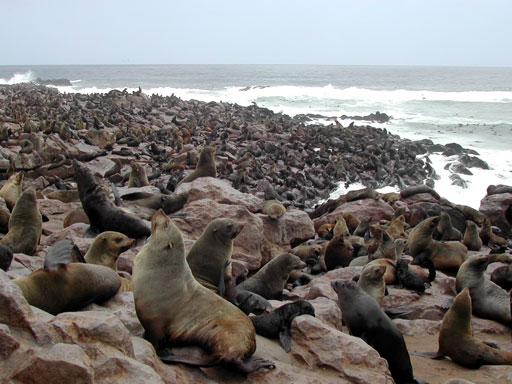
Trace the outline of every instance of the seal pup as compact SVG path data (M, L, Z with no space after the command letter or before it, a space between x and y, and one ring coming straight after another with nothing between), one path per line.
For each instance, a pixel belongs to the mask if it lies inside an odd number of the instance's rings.
M180 181L178 185L185 183L190 182L200 177L216 177L217 172L216 168L215 155L215 151L214 147L210 146L206 146L201 152L197 165L194 171Z
M505 290L509 292L512 288L512 264L506 266L500 267L494 270L491 275L490 280Z
M210 222L196 241L190 250L187 256L187 262L193 274L197 281L207 288L215 292L217 289L221 280L223 267L226 262L230 261L233 249L233 241L243 229L243 225L229 218L218 218ZM223 276L231 277L232 273L230 263Z
M71 241L66 239L55 244L48 252L46 256L44 269L38 270L25 277L14 279L14 283L18 285L29 304L39 308L54 315L64 312L78 310L94 302L100 303L109 299L117 293L122 282L116 272L104 266L79 263L71 263L74 245Z
M291 349L291 334L290 330L293 319L298 316L306 314L307 315L315 316L315 312L313 306L308 302L304 300L297 300L297 301L283 305L270 313L262 315L249 317L253 323L257 334L269 338L278 338L283 349L288 353Z
M256 347L255 329L250 319L240 310L196 281L186 261L184 244L181 232L161 209L152 217L151 224L152 235L136 256L132 276L135 307L137 315L145 330L145 336L153 345L163 362L172 362L203 366L209 366L221 363L233 364L244 372L250 372L263 367L273 368L274 364L269 361L252 357ZM192 356L186 351L168 347L181 346L196 346L202 348L208 355L202 357Z
M398 258L396 265L396 270L395 274L396 278L396 281L400 288L405 287L406 289L413 290L419 293L423 293L425 290L425 283L421 277L416 273L410 269L408 261L402 258Z
M149 227L143 220L136 216L127 213L115 206L113 202L108 198L107 194L96 178L87 167L75 160L74 161L75 175L82 205L84 210L88 217L93 230L98 232L113 231L120 232L131 238L136 239L150 236L151 232Z
M13 258L13 254L11 250L6 246L2 244L0 244L0 269L7 271L11 263Z
M437 353L415 353L415 355L437 359L447 356L460 365L470 368L478 368L484 365L507 365L512 364L512 352L501 350L493 347L486 343L479 340L474 337L471 322L472 314L472 299L470 296L469 289L466 287L457 295L449 309L443 318L439 338L439 349Z
M361 338L378 352L380 356L387 360L391 374L397 384L414 383L413 371L408 351L403 336L396 326L383 311L377 302L360 287L356 282L348 280L331 281L331 286L338 296L338 304L341 310L343 319L349 329L351 335Z
M466 222L466 226L462 242L470 251L479 251L483 247L483 243L479 235L477 225L473 221L467 220Z
M263 297L268 300L273 299L278 300L282 300L282 293L291 272L296 269L303 269L306 265L299 257L289 253L284 253L277 256L265 265L256 273L241 283L236 286L238 287L253 292Z
M495 320L504 324L510 327L512 326L511 303L511 299L506 291L488 279L484 274L487 267L490 263L499 262L512 263L512 256L508 254L491 254L487 255L474 255L468 258L460 267L456 277L456 286L457 292L461 292L465 288L469 288L472 302L473 314L482 318Z
M134 162L136 161L130 161L131 171L129 176L128 187L141 187L149 185L149 181L144 168L141 164Z
M284 214L286 213L286 209L283 204L276 200L268 200L263 202L262 210L262 214L268 215L270 219L275 220L276 220Z
M30 187L23 192L16 203L9 218L9 231L0 243L10 248L13 253L23 253L27 255L33 255L39 242L42 232L42 216L37 206L36 193L34 188Z
M421 264L421 260L424 256L430 258L434 264L436 269L458 269L467 258L467 249L465 245L457 241L440 242L432 239L432 234L440 219L439 215L425 219L421 222L410 232L408 241L410 254L414 259L412 264Z
M22 185L24 176L22 172L18 172L10 176L8 180L0 190L0 196L4 199L6 203L8 208L12 211L18 199L22 193Z
M386 266L384 265L375 264L365 266L362 270L361 275L357 282L365 292L375 299L376 302L382 307L384 297L386 293L386 285L384 279L384 275L386 271Z

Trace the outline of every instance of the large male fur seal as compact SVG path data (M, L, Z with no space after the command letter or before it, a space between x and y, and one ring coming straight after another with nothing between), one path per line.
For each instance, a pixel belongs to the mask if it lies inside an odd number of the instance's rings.
M151 232L149 226L141 219L133 215L126 213L114 205L107 195L105 191L100 185L87 167L74 160L74 166L78 189L83 208L89 219L92 228L98 232L113 231L121 232L131 238L136 239L150 236Z
M194 171L179 182L178 185L183 183L190 182L200 177L216 177L216 174L215 151L214 147L208 146L202 150L200 155L199 160L196 167Z
M229 264L227 269L223 275L222 270L225 263L231 260L234 239L241 231L244 226L228 218L219 218L210 222L201 235L191 248L187 256L187 262L195 278L204 286L211 290L216 291L222 276L231 276L231 265Z
M237 287L253 292L263 297L268 300L272 299L281 300L282 296L282 292L292 270L304 268L307 265L301 261L299 257L289 253L285 253L277 256L264 266L255 274L238 285Z
M338 295L338 301L342 314L343 319L350 331L351 335L361 338L378 352L380 356L387 360L391 374L397 384L414 383L413 372L409 354L403 337L397 327L389 318L380 307L377 302L364 291L356 282L348 280L331 281L331 286Z
M439 336L439 348L438 352L434 354L428 353L416 353L416 355L434 358L440 358L447 356L457 363L469 368L478 368L483 365L505 365L512 364L512 352L501 350L480 341L474 337L471 323L472 301L468 288L464 288L456 297L443 319Z
M421 222L413 229L409 235L409 249L411 256L415 257L414 264L421 264L423 256L431 259L437 269L457 269L467 259L467 248L462 243L455 241L440 242L432 239L432 234L440 219L439 215L425 219Z
M78 310L94 302L99 303L108 299L117 293L121 284L121 280L115 271L100 265L92 265L80 263L68 263L72 254L73 245L70 240L62 240L54 245L49 251L45 260L45 268L34 272L27 276L13 280L20 288L29 304L44 310L54 315L62 312ZM50 261L55 258L55 262Z
M297 301L283 305L272 312L267 314L256 316L249 316L254 325L257 334L261 335L268 338L279 338L281 345L286 352L290 352L291 348L291 333L290 331L291 323L295 317L305 314L315 316L314 308L310 303L304 300L297 300Z
M42 232L42 217L37 206L36 193L32 187L24 191L16 203L9 219L9 232L0 242L4 245L10 248L13 253L23 253L27 255L33 255L39 242Z
M203 366L229 362L245 372L250 372L262 367L274 367L272 362L252 357L256 347L256 342L254 326L247 316L233 305L204 287L195 280L185 258L185 250L181 232L160 209L151 219L152 235L136 256L133 271L134 301L137 315L145 330L145 336L154 345L162 360L168 362L178 362ZM201 359L181 354L178 349L165 347L190 346L202 347L209 354Z
M459 269L456 278L456 288L459 293L465 288L469 288L469 292L471 296L473 311L475 315L483 318L495 320L512 327L511 303L511 299L505 290L489 280L484 274L485 270L489 264L498 261L512 263L512 256L507 254L490 254L488 255L474 255L467 259Z

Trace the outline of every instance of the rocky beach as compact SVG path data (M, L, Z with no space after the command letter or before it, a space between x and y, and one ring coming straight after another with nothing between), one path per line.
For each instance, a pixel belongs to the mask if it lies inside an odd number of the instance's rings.
M303 124L314 116L289 116L253 105L246 107L228 103L185 100L172 96L113 90L105 94L62 93L43 84L0 85L0 188L16 173L23 173L22 190L33 187L37 194L37 207L42 216L42 234L34 254L14 253L10 266L0 273L0 378L2 382L167 383L393 383L388 362L363 340L348 333L331 282L361 275L363 267L344 265L327 269L325 259L335 224L346 219L345 247L351 260L384 252L384 241L375 234L399 217L403 217L402 238L407 239L411 230L431 216L448 217L454 229L464 235L469 221L476 224L485 244L465 255L508 254L512 245L512 186L490 186L478 211L443 198L431 188L438 177L428 158L432 154L450 157L451 182L463 186L463 175L472 170L489 168L476 152L454 143L441 145L428 140L413 141L401 138L381 128L358 124L360 120L382 122L390 117L377 111L365 117L345 116L354 121L348 126ZM52 246L67 238L85 255L94 240L86 219L70 221L69 213L83 207L76 191L75 159L89 169L116 203L149 223L155 211L129 200L131 195L186 195L188 199L172 212L174 222L183 235L187 252L212 220L225 217L244 225L234 240L231 259L233 280L239 284L281 254L290 252L298 255L309 265L287 283L280 300L270 300L273 310L296 300L306 300L314 307L315 315L297 316L291 324L291 353L286 353L277 340L258 335L255 355L275 362L275 370L262 369L247 375L222 367L196 368L181 364L164 364L144 336L144 330L136 314L132 291L118 292L109 300L53 315L29 304L14 281L41 269ZM389 313L402 312L392 320L405 338L409 352L437 351L439 331L450 300L457 296L456 272L438 269L435 278L422 294L390 280L381 306ZM465 368L450 359L436 360L410 355L415 376L429 383L442 383L454 377L477 383L512 383L512 365L484 365L478 369ZM512 319L506 324L473 315L473 331L479 340L493 340L503 350L512 352ZM205 147L213 147L217 175L179 183L196 168ZM117 273L131 281L135 257L145 243L140 239L117 258ZM1 201L0 231L4 236L10 229L8 222L13 209L8 200ZM262 212L263 202L275 199L285 207L284 213L276 219ZM329 199L339 185L361 184L366 188ZM296 250L300 246L319 246L320 252L311 263ZM394 256L411 261L415 256L407 245ZM486 270L486 278L507 263L495 262ZM356 236L356 228L365 220L371 228ZM394 185L400 192L379 193L375 190ZM143 167L135 178L134 168Z

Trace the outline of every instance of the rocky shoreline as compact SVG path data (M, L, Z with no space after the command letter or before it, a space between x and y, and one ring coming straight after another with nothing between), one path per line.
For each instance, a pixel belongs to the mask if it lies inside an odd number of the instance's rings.
M102 95L61 94L54 89L33 85L0 86L0 176L4 180L20 170L24 175L23 189L33 186L38 192L37 205L44 218L43 233L34 255L16 254L7 272L0 271L0 381L13 382L57 381L61 382L232 383L392 383L387 362L361 339L348 335L331 282L340 279L350 279L361 273L362 267L351 266L309 275L308 280L286 285L282 300L270 300L274 309L290 301L305 299L313 305L316 316L297 316L291 326L291 353L285 353L277 341L258 336L256 355L275 361L276 370L261 370L246 376L224 368L193 368L181 364L163 365L150 343L143 339L143 330L135 312L132 292L120 292L103 304L92 304L79 311L61 313L55 316L29 305L13 280L39 270L50 247L62 239L69 239L85 254L94 239L87 234L88 225L80 222L64 227L64 219L69 212L82 206L79 200L64 201L52 198L52 193L76 188L72 159L80 160L107 185L116 184L121 197L131 192L167 193L188 193L188 200L173 220L183 234L188 251L213 218L231 218L244 226L234 241L232 257L233 276L240 282L279 255L306 241L326 245L317 232L323 224L333 225L346 213L382 226L401 214L411 229L427 217L448 214L454 227L464 233L466 221L485 214L505 241L499 245L492 243L468 254L510 251L512 188L503 186L491 187L478 212L446 200L425 186L418 189L410 188L437 177L426 159L431 152L458 154L461 165L485 167L474 154L455 144L440 146L427 140L412 142L369 126L304 125L300 121L256 106L246 107L224 103L208 103L117 91ZM424 295L390 284L382 306L387 310L408 306L409 313L394 321L406 338L410 353L416 350L416 340L435 342L446 310L444 303L456 294L454 274L439 272ZM456 376L476 382L512 382L510 366L484 367L477 370L464 369L449 359L443 362L412 358L415 375L434 384ZM494 321L472 317L476 336L495 339L503 349L510 350L511 328ZM196 167L202 147L208 145L216 147L217 177L201 177L189 183L177 184ZM117 265L118 274L130 280L134 259L143 244L139 242L119 257ZM336 187L337 180L368 186L366 190L353 192L319 205ZM150 185L128 188L132 160L144 167ZM288 209L277 221L261 212L263 200L279 199ZM373 189L387 185L397 185L402 193L379 194ZM354 257L364 253L366 247L354 247ZM503 263L495 263L487 270L487 276ZM148 220L150 213L137 211L138 215ZM407 249L404 257L411 260Z

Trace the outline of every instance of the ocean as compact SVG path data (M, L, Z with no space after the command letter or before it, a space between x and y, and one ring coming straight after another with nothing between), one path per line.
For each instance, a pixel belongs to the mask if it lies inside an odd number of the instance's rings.
M346 128L353 120L339 118L343 116L363 116L379 111L393 117L390 121L382 124L357 121L356 124L370 124L411 140L429 139L441 144L454 142L478 152L480 158L489 164L490 170L471 168L472 175L460 175L467 183L467 189L451 185L450 172L444 167L455 159L436 154L428 156L440 177L435 186L440 195L453 202L479 208L481 199L485 196L489 184L512 184L512 68L439 67L275 65L98 65L76 66L0 66L0 84L13 84L31 81L37 78L48 79L64 78L71 80L72 86L56 87L62 92L105 93L113 89L137 90L139 85L146 94L175 95L185 99L228 102L246 106L255 103L259 106L290 115L308 114L315 115L312 123L331 124L336 119ZM347 191L341 182L339 189L333 193L333 197ZM348 190L363 187L359 185L351 185Z

